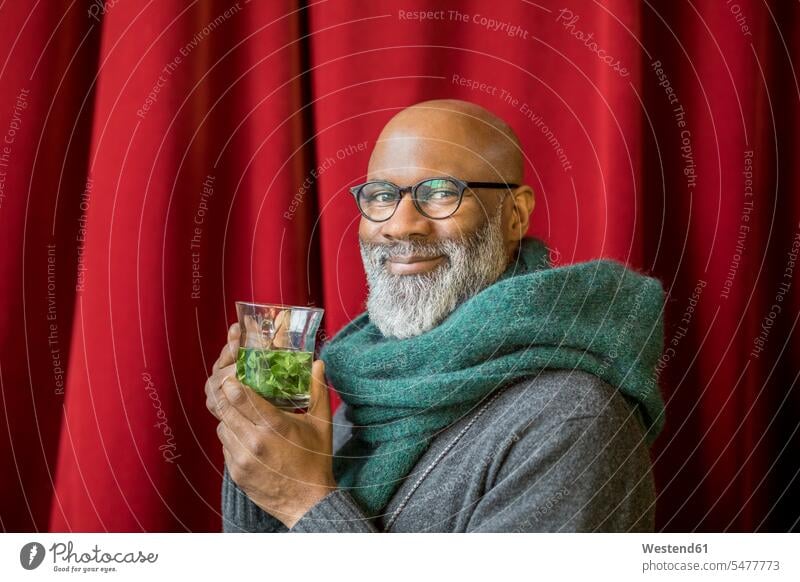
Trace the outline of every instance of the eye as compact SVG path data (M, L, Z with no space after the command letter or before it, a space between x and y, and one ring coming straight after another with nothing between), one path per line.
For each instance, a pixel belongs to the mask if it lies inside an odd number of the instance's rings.
M454 190L446 188L442 188L440 189L435 189L431 190L427 196L428 199L433 200L444 200L458 196L458 192Z
M439 202L456 200L459 195L459 189L457 185L448 180L432 180L422 185L419 190L419 196L426 201Z
M393 203L396 201L398 194L394 189L384 184L369 184L362 189L361 194L363 201L369 204L380 204Z
M396 197L394 193L390 191L378 191L380 192L371 193L367 195L366 200L369 202L389 202L393 201Z

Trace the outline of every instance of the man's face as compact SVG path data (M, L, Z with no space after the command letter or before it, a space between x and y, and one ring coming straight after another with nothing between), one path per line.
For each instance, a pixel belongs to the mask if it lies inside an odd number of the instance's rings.
M507 267L510 256L510 245L506 235L509 210L507 191L502 189L468 189L458 210L449 218L437 220L427 218L418 212L409 194L404 195L393 216L385 222L376 223L362 217L359 227L360 248L370 289L367 307L371 320L385 336L401 338L413 337L438 325L462 302L494 282ZM500 181L492 166L477 152L461 146L454 140L433 140L412 134L397 136L377 144L370 161L367 180L387 180L401 186L410 186L425 178L451 176L466 181Z

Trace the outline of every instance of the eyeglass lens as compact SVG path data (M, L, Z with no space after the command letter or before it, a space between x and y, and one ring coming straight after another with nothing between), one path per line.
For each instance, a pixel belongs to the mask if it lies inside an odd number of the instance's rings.
M445 218L454 213L459 204L462 193L462 187L457 183L448 179L431 179L418 184L416 190L413 194L422 213L431 218ZM399 189L392 184L383 182L372 182L365 185L359 192L358 200L363 212L372 220L380 221L388 219L393 213L401 198Z

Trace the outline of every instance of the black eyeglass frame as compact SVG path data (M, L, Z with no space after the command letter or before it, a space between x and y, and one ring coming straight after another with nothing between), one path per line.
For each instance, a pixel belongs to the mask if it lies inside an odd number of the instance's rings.
M369 221L379 223L388 221L393 217L406 192L412 192L412 200L418 212L427 218L434 220L443 220L452 217L459 209L463 200L464 191L468 188L478 188L505 189L509 190L519 188L520 184L508 183L472 181L468 182L449 176L437 176L423 179L411 186L401 187L387 180L373 180L349 188L361 215ZM459 188L459 197L457 205L449 215L442 217L431 217L423 211L416 197L416 191L419 186L433 180L448 180L454 182ZM362 189L371 184L385 184L393 186L398 192L399 196L392 212L387 218L380 220L375 220L365 213L359 201L359 196Z

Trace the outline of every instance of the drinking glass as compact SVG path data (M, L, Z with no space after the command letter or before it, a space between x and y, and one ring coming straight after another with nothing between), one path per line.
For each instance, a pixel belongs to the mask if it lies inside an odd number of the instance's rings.
M236 364L237 379L279 408L298 412L307 410L310 399L311 373L316 334L324 312L321 308L240 302L236 302L237 313L241 332Z

